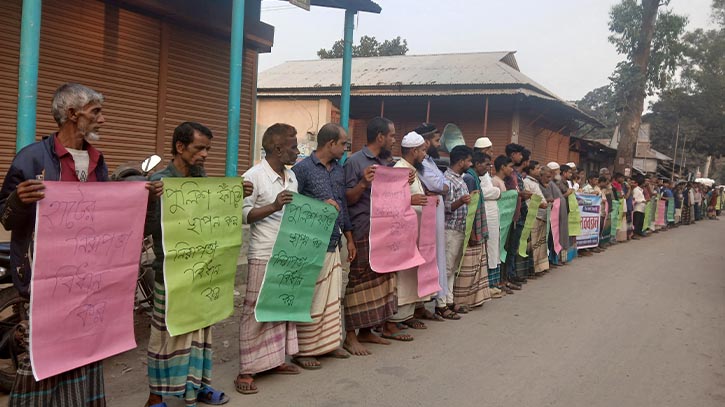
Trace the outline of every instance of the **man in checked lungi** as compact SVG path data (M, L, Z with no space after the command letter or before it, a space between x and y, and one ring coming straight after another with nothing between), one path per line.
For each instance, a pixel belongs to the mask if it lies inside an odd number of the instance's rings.
M240 370L235 382L236 391L243 394L253 394L258 392L253 375L266 371L277 374L299 374L299 370L296 366L285 363L287 355L298 354L298 341L295 323L286 321L260 323L255 320L255 308L265 273L267 263L270 259L281 223L285 205L293 201L292 192L298 192L298 183L294 172L286 167L295 163L299 152L297 145L296 129L290 125L278 123L273 125L266 130L262 139L262 144L266 157L243 175L244 179L251 182L254 187L253 194L244 197L243 212L243 222L250 225L247 282L240 324Z
M318 357L325 356L340 358L349 358L350 354L340 348L342 340L341 292L342 288L342 269L339 249L342 235L346 236L348 261L352 261L356 256L356 249L352 233L352 225L349 218L345 194L344 169L339 163L349 143L345 130L339 124L329 123L321 127L317 135L317 149L292 168L298 182L298 193L332 204L338 211L338 216L332 232L324 263L316 282L311 311L312 323L296 323L299 352L291 361L306 369L319 369L321 365Z
M387 321L397 310L396 290L394 273L377 273L372 270L369 259L370 205L371 187L375 174L376 166L387 166L391 165L392 149L395 142L395 126L390 120L378 116L369 122L367 128L367 145L349 157L344 167L345 171L346 195L353 231L353 236L357 250L357 255L350 265L349 280L343 301L346 336L343 347L354 355L363 356L371 353L362 343L370 343L388 345L389 341L379 337L372 332L372 328L383 325L383 334L389 335L397 334L400 330L396 325Z

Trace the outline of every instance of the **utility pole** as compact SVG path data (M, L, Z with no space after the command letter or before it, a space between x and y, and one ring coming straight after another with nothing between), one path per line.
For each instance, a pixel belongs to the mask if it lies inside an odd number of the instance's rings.
M680 126L679 120L678 120L676 132L675 146L674 147L673 160L671 177L671 181L674 181L675 168L676 162L677 152L677 148L679 136Z
M683 139L682 156L681 164L680 169L680 176L682 176L682 171L684 167L685 163L685 158L686 160L685 154L685 150L687 138L687 134L685 134Z

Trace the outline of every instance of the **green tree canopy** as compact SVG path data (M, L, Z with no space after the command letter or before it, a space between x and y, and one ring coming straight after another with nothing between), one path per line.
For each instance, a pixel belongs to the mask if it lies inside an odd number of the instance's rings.
M408 51L407 40L403 39L399 36L390 40L386 40L381 43L374 37L368 36L362 36L358 45L353 44L352 49L352 57L359 57L389 56L394 55L405 55ZM334 43L330 49L320 49L317 53L318 57L322 59L327 59L342 58L344 50L344 40L340 39Z

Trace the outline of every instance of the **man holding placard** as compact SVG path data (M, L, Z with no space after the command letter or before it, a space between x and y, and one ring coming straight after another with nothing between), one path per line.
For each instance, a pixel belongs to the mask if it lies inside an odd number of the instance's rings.
M103 95L83 85L72 83L67 83L57 88L51 103L53 117L60 128L57 132L24 148L16 155L6 176L0 194L0 221L6 230L12 231L11 252L11 267L14 285L25 296L30 295L32 264L42 261L48 264L48 258L32 258L29 254L34 243L34 232L36 224L36 204L46 196L46 186L43 181L86 182L103 182L108 180L108 173L103 154L92 146L90 142L99 140L98 130L104 125L105 119L102 111ZM71 399L77 402L74 406L106 406L102 362L98 361L40 380L34 377L34 364L48 361L36 359L31 360L27 350L21 349L15 383L10 396L9 406L38 406L63 405ZM23 348L28 346L29 336L28 321L22 321L24 336L19 345ZM161 183L151 183L146 186L155 196L161 193ZM100 278L95 269L87 272L96 278ZM91 295L83 292L71 294L78 297ZM100 291L102 282L95 280Z
M344 344L344 348L354 355L363 356L371 353L362 343L390 344L390 342L373 334L371 329L384 323L396 312L395 275L391 273L377 273L370 268L369 243L371 203L371 187L375 174L376 165L390 166L391 150L395 142L395 126L390 120L377 116L369 122L367 128L367 144L362 150L355 153L347 160L344 167L345 171L346 194L357 254L356 258L351 261L349 279L343 302L346 334ZM387 334L398 332L398 328L393 324L388 324Z
M153 235L155 259L153 265L155 276L154 303L147 357L150 395L147 402L148 406L163 406L163 397L176 397L184 399L187 404L193 404L197 400L212 404L226 403L230 399L223 392L215 390L210 386L212 369L212 325L173 336L169 332L168 314L169 310L169 288L164 278L164 268L167 273L173 273L179 267L164 267L166 260L164 254L165 233L169 233L168 229L162 230L162 205L149 206L147 221L147 230ZM184 122L174 129L171 145L172 160L166 168L154 174L150 179L157 180L172 178L193 178L206 177L204 165L210 149L213 133L205 126L195 122ZM252 183L245 183L245 195L252 192ZM182 208L192 202L182 201ZM169 195L170 202L175 200ZM167 194L171 191L167 187Z
M258 392L252 375L266 371L279 374L299 374L299 368L285 363L286 355L298 354L298 342L295 324L291 322L257 322L255 318L255 307L264 278L267 264L271 256L283 216L285 205L292 202L292 193L299 191L295 173L286 167L294 164L299 153L297 146L296 129L290 125L278 123L268 128L264 133L262 141L265 157L261 162L250 169L243 175L245 180L250 181L254 187L253 194L244 198L243 211L243 221L250 226L247 284L240 324L240 370L235 382L236 390L243 394L253 394Z
M317 279L310 315L314 321L310 323L297 323L297 329L299 353L292 360L303 368L316 369L321 366L317 357L327 355L338 358L348 358L350 354L339 348L342 340L341 306L342 271L339 247L342 235L346 236L348 261L352 261L356 256L356 249L352 233L352 227L348 213L344 182L344 171L338 160L343 156L348 140L345 130L339 124L329 123L321 127L317 135L317 149L292 168L298 182L298 193L327 202L335 207L339 213L328 244L324 264Z

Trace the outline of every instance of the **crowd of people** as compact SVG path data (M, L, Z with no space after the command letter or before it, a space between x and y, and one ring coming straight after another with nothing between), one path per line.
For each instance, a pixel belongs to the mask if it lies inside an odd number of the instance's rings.
M588 256L605 251L609 245L639 239L670 228L720 216L724 190L691 183L676 184L653 176L612 174L607 167L591 175L578 170L575 163L537 162L526 147L515 143L505 145L505 155L491 157L492 142L483 136L471 147L460 145L451 149L446 169L439 168L440 132L427 122L401 138L401 157L395 161L391 151L398 138L393 122L378 116L367 123L366 146L341 163L350 144L344 128L331 122L319 128L316 150L298 163L297 134L295 127L280 123L267 128L261 141L266 156L244 174L243 221L250 226L246 288L239 325L239 373L234 382L236 391L247 395L259 392L254 378L258 373L299 374L301 369L321 369L325 357L344 359L372 354L375 345L389 345L391 341L412 342L415 330L426 330L428 321L459 320L485 302L521 291L530 279L540 278L553 268L566 266L579 255ZM55 92L51 108L60 130L17 153L0 191L0 221L12 234L12 259L14 283L23 294L29 294L35 203L44 198L44 181L100 182L109 180L102 153L91 145L105 121L102 113L103 95L80 84L65 84ZM171 146L172 159L167 168L150 177L146 231L154 237L156 283L148 353L149 407L165 407L164 397L179 397L190 407L199 402L215 405L227 403L230 397L212 386L212 326L172 337L165 326L166 290L163 275L159 197L163 192L164 177L205 177L204 164L212 144L213 133L200 123L184 122L174 130ZM329 240L324 264L317 278L310 314L312 322L258 322L253 313L286 205L292 201L294 192L327 202L338 210L338 219ZM436 251L441 290L430 296L418 296L416 268L377 274L370 266L371 186L381 165L408 169L411 207L420 215L423 206L436 203L437 218ZM35 381L27 352L22 355L10 406L105 406L102 362L96 362L41 381ZM570 197L574 193L601 195L601 234L597 248L577 249L576 237L567 232ZM658 195L676 207L675 220L653 229L644 223L646 203ZM500 223L498 200L515 195L516 206L510 223ZM623 221L612 224L613 201L623 199ZM551 210L558 211L558 224L552 224ZM508 256L502 260L502 244ZM549 228L559 230L557 237ZM23 344L27 346L27 329Z

